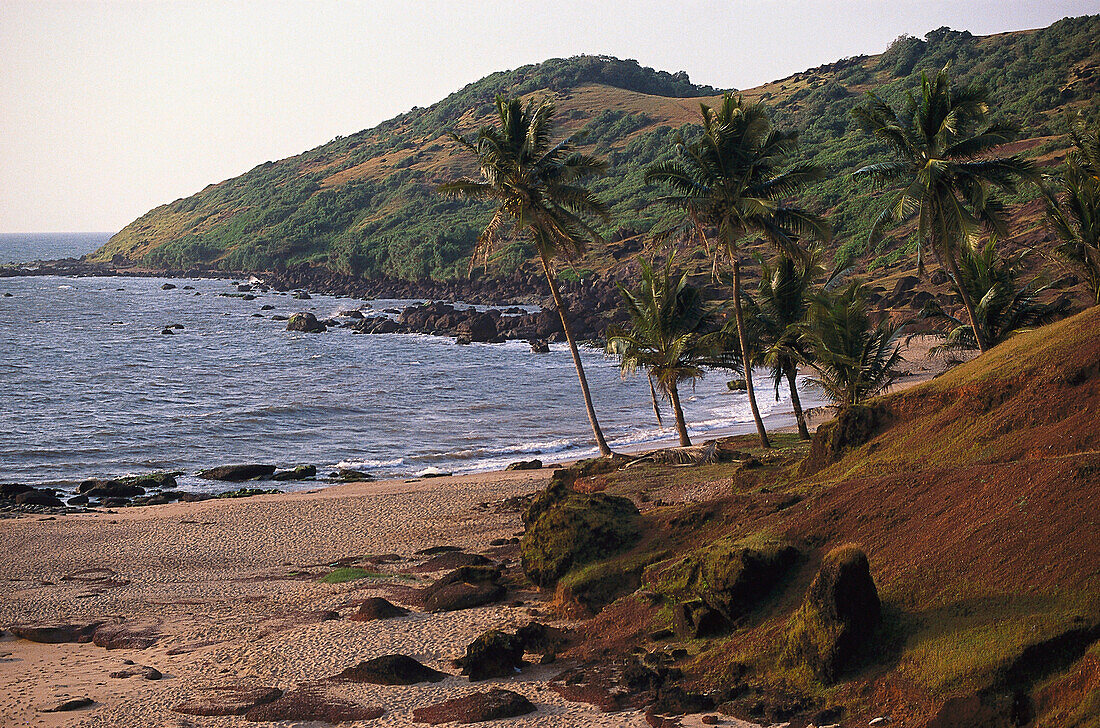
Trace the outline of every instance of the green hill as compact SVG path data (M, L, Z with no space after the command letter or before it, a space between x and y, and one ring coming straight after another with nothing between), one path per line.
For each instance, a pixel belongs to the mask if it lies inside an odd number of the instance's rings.
M496 93L554 98L564 131L585 131L588 148L608 158L611 170L593 186L611 206L612 218L601 230L609 244L592 250L580 269L607 270L670 213L650 204L656 192L642 182L645 167L672 155L672 139L678 130L690 136L700 102L712 101L720 90L691 83L685 73L669 74L610 57L578 56L492 74L426 109L417 108L371 128L284 160L263 163L248 172L147 212L118 233L89 259L154 267L263 271L303 262L366 278L439 279L465 274L474 241L487 219L487 207L470 201L441 199L433 190L439 182L474 171L444 132L470 133L489 120ZM979 37L941 27L922 39L901 36L881 55L848 58L742 92L769 105L778 126L802 130L802 157L824 165L831 177L811 190L806 203L830 216L836 230L836 254L858 253L868 269L905 259L908 249L905 240L887 240L877 250L864 250L875 201L846 174L879 154L876 143L856 128L848 113L864 91L874 89L896 102L923 72L949 64L955 82L979 82L990 89L997 114L1022 128L1017 149L1047 162L1060 161L1068 115L1081 111L1091 121L1099 120L1100 62L1100 15L1062 20L1048 28ZM521 267L532 252L519 243L501 253L498 271ZM1034 229L1039 207L1021 206L1018 230Z

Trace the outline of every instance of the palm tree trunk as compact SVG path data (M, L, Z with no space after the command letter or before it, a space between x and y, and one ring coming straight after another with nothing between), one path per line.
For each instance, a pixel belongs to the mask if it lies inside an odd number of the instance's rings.
M681 405L676 384L674 380L669 387L669 394L674 414L680 445L684 447L692 446L688 434L684 414Z
M789 385L793 407L796 419L798 431L800 439L809 440L810 436L807 425L805 415L802 408L796 386L796 369L792 367L786 370L786 377Z
M731 250L729 252L732 263L734 284L733 291L735 319L739 338L747 393L751 410L759 436L761 447L770 449L770 443L760 415L756 400L752 377L752 370L745 330L740 296L741 292L740 263Z
M648 378L650 384L652 405L657 421L659 427L663 427L663 423L659 408L657 396L651 374Z
M956 287L962 298L971 323L973 333L980 353L984 353L988 349L984 334L979 327L975 312L975 307L969 292L962 280L957 262L952 254L946 255L950 272Z
M564 331L573 359L580 384L587 413L598 448L603 456L610 457L613 453L606 441L597 420L588 385L577 346L574 339L568 320L565 305L560 295L545 251L540 251L541 258L545 274L549 284L553 298L561 319Z

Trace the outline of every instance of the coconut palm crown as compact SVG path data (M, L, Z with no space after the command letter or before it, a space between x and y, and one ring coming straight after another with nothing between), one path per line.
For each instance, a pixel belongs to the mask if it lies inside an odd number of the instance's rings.
M1048 223L1060 241L1053 252L1082 275L1093 296L1093 305L1100 305L1100 124L1091 129L1076 124L1070 132L1076 148L1069 154L1067 172L1057 181L1060 191L1046 191L1047 217Z
M603 173L605 161L578 151L575 136L552 144L555 108L549 101L523 103L521 99L509 99L497 96L498 125L482 127L471 140L453 133L450 137L476 158L481 178L456 180L439 186L441 194L491 200L498 206L482 234L471 257L471 271L479 258L487 263L496 242L506 235L526 238L536 245L575 364L587 413L597 445L604 456L612 454L598 423L580 357L553 272L551 260L559 255L571 260L584 252L586 241L599 239L598 233L582 218L588 214L607 216L606 206L582 184L585 179Z
M922 273L928 249L953 280L972 321L975 314L975 303L961 284L958 262L964 248L976 249L983 231L1005 237L1006 231L1005 208L994 194L997 190L1013 192L1021 180L1039 180L1035 165L1017 156L991 157L994 150L1015 137L1015 127L988 122L988 91L978 86L952 89L946 67L931 77L922 73L920 95L909 94L901 111L896 111L873 92L868 92L864 103L851 111L860 126L888 147L894 159L864 166L853 174L871 179L880 187L894 190L893 196L872 225L869 243L875 245L882 239L886 226L915 220L918 267ZM979 331L978 346L983 352L988 346Z
M691 446L677 387L682 383L702 377L704 373L698 362L707 337L703 332L711 318L700 291L688 283L686 274L674 275L671 256L662 268L656 272L651 264L642 259L641 283L636 291L619 284L624 307L631 321L630 329L609 331L606 352L620 357L620 367L624 377L640 368L647 369L658 389L669 401L673 409L680 445Z
M727 93L716 108L701 104L702 134L690 144L681 136L676 139L679 159L649 168L645 180L663 186L668 192L658 200L684 210L685 220L693 226L713 258L715 274L722 257L728 258L733 274L733 305L743 361L751 362L741 306L741 263L743 243L761 238L792 257L805 257L801 242L806 237L830 239L829 227L821 218L797 206L787 204L786 200L824 175L819 166L804 164L786 166L797 145L797 132L773 129L764 107ZM745 367L746 389L762 447L770 445L757 405L750 367ZM708 228L716 232L716 244L712 247L705 234Z

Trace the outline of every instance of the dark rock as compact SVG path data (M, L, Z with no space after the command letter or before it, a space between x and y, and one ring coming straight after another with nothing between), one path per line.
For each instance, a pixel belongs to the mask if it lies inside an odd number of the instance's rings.
M5 484L0 484L0 497L5 498L12 498L16 495L34 490L31 486L15 483L7 483Z
M265 304L260 307L261 312L262 311L267 310L272 310L276 307L270 304Z
M54 713L55 712L66 712L78 710L95 704L95 701L88 697L81 697L77 698L65 699L61 701L40 709L40 712Z
M368 473L352 469L342 468L329 474L331 478L343 482L360 482L373 479L373 476Z
M100 498L128 498L145 494L145 489L141 486L120 480L89 479L82 482L78 488L79 492L89 497Z
M15 636L32 642L53 644L64 643L86 643L92 640L93 635L101 623L94 622L89 624L72 624L68 623L52 624L20 625L11 625L8 629Z
M829 465L840 460L849 450L867 443L891 421L892 416L889 410L880 406L861 406L850 407L840 411L836 419L820 425L815 433L811 442L810 452L801 465L799 471L800 475L812 475Z
M717 611L700 601L677 604L673 609L673 628L676 636L682 639L697 639L718 633L728 625L727 620Z
M382 716L386 711L380 706L362 705L336 696L328 695L317 685L308 685L288 692L275 700L258 706L247 711L245 719L252 722L296 721L319 722L334 724L343 722L373 720Z
M124 679L139 676L146 680L154 681L159 680L163 677L162 673L155 668L148 666L138 665L134 664L127 667L121 670L109 673L109 677L114 678L120 678Z
M527 470L537 470L543 467L542 461L538 459L532 459L532 460L512 462L506 468L507 471Z
M455 666L461 668L462 674L467 675L472 682L497 677L508 677L513 675L523 666L524 642L519 636L498 630L490 630L477 638L474 642L467 646L465 656L455 661Z
M101 505L108 508L125 507L131 505L131 502L129 498L121 497L108 497L101 500Z
M272 702L282 696L283 692L278 687L220 686L197 689L195 695L173 706L172 711L192 715L215 716L243 715L257 706Z
M534 339L529 342L532 353L550 353L549 343L542 339Z
M414 709L413 719L417 722L435 725L450 722L468 724L519 716L534 712L536 708L526 697L511 691L496 688L483 692L479 692L426 707Z
M396 605L381 597L369 597L362 602L355 614L349 618L353 621L369 621L396 618L409 614L409 610Z
M52 490L44 489L32 489L32 490L21 492L15 495L13 499L16 504L25 505L53 506L54 507L62 506L63 502L56 496Z
M86 505L89 501L88 496L84 495L77 495L67 499L66 504L72 506L77 506Z
M300 465L289 470L277 471L272 474L271 480L278 481L294 481L308 479L316 476L317 470L315 465Z
M300 300L309 300L312 298L308 292L299 290L300 291L296 291L292 294L292 298Z
M496 321L492 316L482 313L471 312L467 320L459 324L456 329L458 335L468 337L470 341L477 343L487 343L496 340L498 336Z
M487 566L493 563L483 555L460 552L447 552L432 557L416 568L417 571L428 572L456 569L465 566Z
M428 667L408 656L396 654L379 657L364 661L346 669L332 678L333 680L384 685L409 685L427 682L438 682L446 678L445 674Z
M804 602L789 624L781 662L787 665L806 665L821 681L832 682L850 664L855 654L873 635L881 620L881 605L865 553L857 545L849 544L834 549L827 554L806 595Z
M277 489L249 488L246 487L218 493L213 497L222 499L233 498L244 498L262 495L278 493L281 492Z
M464 566L442 577L423 590L424 605L428 612L453 611L481 606L497 602L503 599L506 594L506 588L500 583L501 575L499 570L492 567Z
M172 290L176 288L177 287L173 284L169 283L164 283L161 287L162 290Z
M198 477L209 480L214 480L234 482L240 482L253 479L268 478L276 472L276 467L271 465L253 464L241 464L237 465L226 465L199 471Z
M529 524L521 542L521 559L524 572L537 586L545 588L553 585L572 568L599 558L606 558L632 545L640 536L640 515L636 506L627 498L600 493L588 494L569 493L544 508L533 523ZM533 503L527 514L532 513Z
M338 315L341 317L356 319L363 319L364 315L361 310L344 310L339 312Z
M448 545L435 545L416 551L415 554L419 555L433 556L438 554L462 551L461 547Z
M270 316L272 321L288 321L289 317L279 314Z
M296 331L308 333L318 333L326 331L326 327L324 323L318 321L313 313L307 312L299 312L292 315L288 320L286 330L289 331Z
M891 298L898 299L911 290L919 283L919 279L915 276L907 275L898 279L891 294Z

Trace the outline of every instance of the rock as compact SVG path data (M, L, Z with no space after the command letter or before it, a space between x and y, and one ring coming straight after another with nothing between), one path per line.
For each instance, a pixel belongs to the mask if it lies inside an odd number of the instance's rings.
M636 506L627 498L600 493L588 494L567 493L555 501L545 502L536 511L537 517L527 528L521 542L521 559L524 572L533 583L542 588L552 586L572 568L599 558L606 558L632 545L640 536L640 515Z
M472 342L479 343L486 343L495 341L498 336L496 321L492 316L486 313L470 312L469 318L457 326L456 331L459 336L464 336Z
M466 648L465 656L455 660L455 666L461 668L462 674L467 675L472 682L497 677L508 677L513 675L523 666L524 642L515 634L511 634L498 630L491 630L484 633Z
M34 490L31 486L15 483L7 483L5 484L0 484L0 497L5 498L12 498L16 495Z
M364 319L364 314L359 310L351 309L353 310L343 310L338 313L338 316L343 317L355 319Z
M487 691L475 693L422 708L418 708L413 711L413 718L416 722L434 725L450 722L468 724L514 717L534 712L536 708L526 697L511 691L495 688Z
M332 678L332 680L383 685L409 685L427 682L437 683L445 678L445 674L428 667L407 655L393 654L370 659L348 668Z
M548 342L542 339L534 339L529 342L531 351L533 353L550 353L550 350Z
M276 307L270 304L265 304L260 307L261 312L262 311L268 310L272 310Z
M317 472L316 466L312 465L300 465L289 470L277 471L272 474L271 480L278 481L297 481L315 477Z
M213 716L243 715L257 706L272 702L282 696L283 692L278 687L219 686L198 689L194 696L172 706L173 711L190 715Z
M662 562L646 569L642 581L647 587L669 599L682 603L673 611L678 635L693 638L709 634L754 608L758 601L780 582L799 558L799 550L784 539L751 538L740 540L722 538L672 561Z
M262 495L279 493L279 489L246 488L246 487L218 493L213 497L222 499L233 498L244 498Z
M78 488L78 492L89 497L100 498L128 498L145 494L145 489L138 485L118 480L89 479L82 482Z
M51 506L55 507L62 506L63 502L56 496L52 490L44 489L34 489L22 492L15 495L12 500L17 504L24 505L28 505Z
M252 290L252 285L248 284L238 284L236 289L240 292L248 292Z
M76 495L66 500L66 504L72 506L77 506L86 505L89 501L88 496L84 495Z
M92 643L109 650L118 649L127 649L144 650L156 643L160 639L159 625L146 623L132 624L123 622L102 625L93 633Z
M61 700L60 702L54 703L47 707L40 708L40 712L45 712L49 713L75 711L95 704L95 701L88 697L80 697Z
M409 614L409 610L393 604L384 598L380 597L369 597L362 602L355 614L349 618L353 621L369 621L396 618Z
M257 464L241 464L237 465L226 465L199 471L198 477L209 480L236 482L270 477L276 470L276 466Z
M792 618L787 629L786 644L780 656L781 663L790 666L805 665L823 682L832 682L850 664L855 654L873 635L881 620L881 605L865 553L856 545L848 544L834 549L826 555L819 570L811 584L802 605Z
M705 725L715 725L719 724L720 720L719 715L708 714L704 715L700 718L701 723Z
M299 300L309 300L312 298L308 292L299 290L292 293L292 298Z
M15 636L32 642L53 644L78 642L83 643L91 641L94 633L101 623L95 622L88 624L74 624L66 623L26 625L11 625L8 629Z
M335 696L328 695L316 685L308 685L288 692L275 700L255 707L245 713L245 720L253 722L298 721L332 723L373 720L382 716L385 712L384 707L364 705Z
M461 547L449 545L434 545L416 551L415 555L432 556L445 553L462 551Z
M137 676L141 676L143 679L152 681L159 680L163 677L162 673L154 667L133 664L121 670L109 673L109 677L125 679Z
M177 287L173 284L169 283L164 283L161 287L162 290L172 290L176 288Z
M512 462L505 468L507 471L528 470L535 470L542 469L543 465L542 461L538 459L532 459L532 460Z
M307 312L299 312L292 315L287 322L286 331L296 331L308 333L318 333L326 331L326 327L324 323L318 321L313 313Z
M368 473L352 469L342 468L329 474L331 478L343 482L360 482L374 479L373 476Z
M421 572L429 572L456 569L465 566L488 566L493 563L483 555L460 552L449 552L433 556L415 569Z
M174 335L174 331L172 329L168 328L164 328L161 332L162 335Z
M279 314L270 316L272 321L288 321L289 317Z
M858 405L841 410L836 419L824 423L819 426L812 439L809 453L800 466L799 475L813 475L825 467L840 460L850 450L865 444L872 439L890 423L893 414L887 409L880 406Z
M426 611L431 612L453 611L481 606L497 602L503 599L506 594L506 588L500 583L501 575L497 568L482 566L463 566L451 572L424 589L422 593Z

